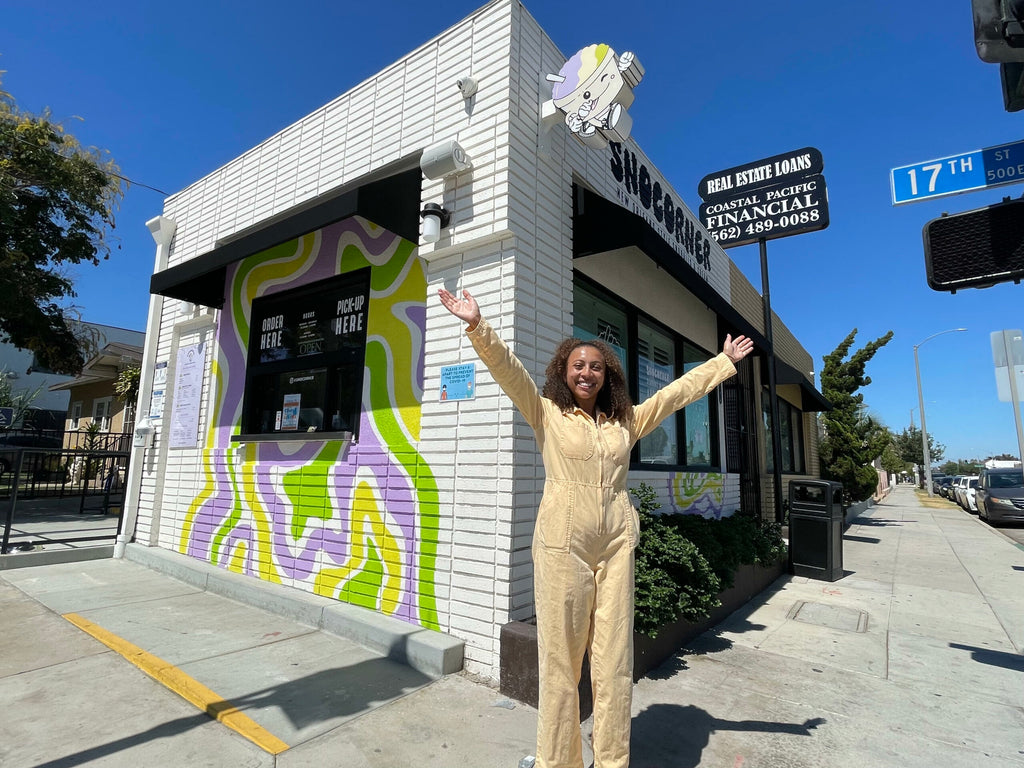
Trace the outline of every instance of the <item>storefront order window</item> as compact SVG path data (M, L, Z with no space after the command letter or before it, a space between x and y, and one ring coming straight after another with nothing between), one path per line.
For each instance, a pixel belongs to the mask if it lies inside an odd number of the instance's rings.
M365 269L253 300L241 431L245 436L295 438L312 433L333 433L340 437L345 433L357 437L361 404L366 341L370 269Z

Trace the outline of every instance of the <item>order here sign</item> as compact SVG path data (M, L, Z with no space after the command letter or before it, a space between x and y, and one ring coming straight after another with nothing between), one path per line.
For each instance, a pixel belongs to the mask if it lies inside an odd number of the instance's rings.
M743 245L762 239L771 239L827 228L829 221L827 190L822 172L823 158L817 149L809 147L704 176L698 189L705 202L700 205L700 219L712 237L723 247Z

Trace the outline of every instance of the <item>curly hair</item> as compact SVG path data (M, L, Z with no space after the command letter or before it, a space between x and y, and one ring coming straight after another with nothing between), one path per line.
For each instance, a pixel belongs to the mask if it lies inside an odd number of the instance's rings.
M546 369L546 380L541 393L565 412L576 406L576 402L566 382L567 365L570 354L579 347L588 346L597 350L602 356L605 369L605 381L597 396L597 406L611 418L626 422L632 418L633 408L624 372L618 356L611 346L600 340L583 340L576 338L566 338L556 349Z

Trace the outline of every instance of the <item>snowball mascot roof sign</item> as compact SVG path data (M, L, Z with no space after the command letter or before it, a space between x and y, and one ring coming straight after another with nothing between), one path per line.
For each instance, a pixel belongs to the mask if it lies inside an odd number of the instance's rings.
M558 110L564 114L564 120L570 131L580 141L591 148L602 149L611 141L621 142L629 137L633 120L626 111L635 98L632 89L643 79L644 69L632 52L626 52L619 56L607 44L593 44L575 53L563 66L557 74L550 74L545 78L553 84L551 101L545 102L542 108L542 116L546 121Z

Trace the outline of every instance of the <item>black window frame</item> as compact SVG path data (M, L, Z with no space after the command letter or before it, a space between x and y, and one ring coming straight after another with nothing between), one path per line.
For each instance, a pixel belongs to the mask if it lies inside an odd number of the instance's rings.
M241 419L241 434L231 437L234 442L248 442L294 440L358 439L362 408L371 276L371 267L366 267L254 299L251 309ZM337 295L364 297L358 329L351 332L336 331L336 335L346 337L336 349L261 361L262 320L277 313L301 320L302 310L319 302L332 302ZM280 379L289 374L296 374L295 378L320 391L319 427L304 426L301 415L295 429L284 429L284 422L268 429L258 423L259 396L266 397L266 387L261 385L268 380ZM321 328L355 315L348 313L333 317L329 314L318 319ZM295 333L296 327L286 327L285 331ZM293 344L303 343L293 339Z

